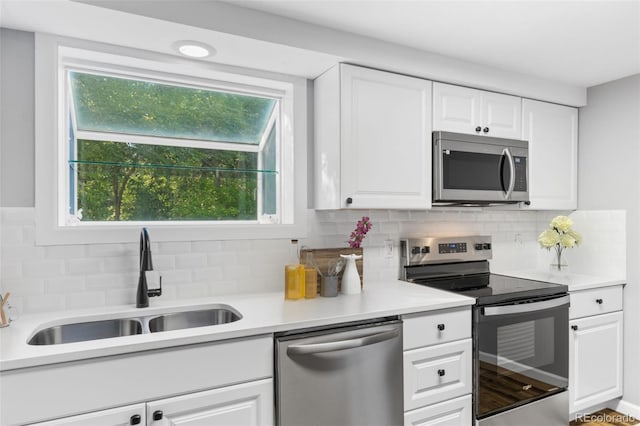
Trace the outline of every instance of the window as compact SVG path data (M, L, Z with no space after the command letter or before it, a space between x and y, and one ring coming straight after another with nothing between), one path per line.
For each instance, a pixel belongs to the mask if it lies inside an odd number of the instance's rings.
M72 68L66 70L69 125L68 145L69 159L69 221L173 221L196 220L277 222L279 206L277 201L279 102L277 98L266 97L88 72Z
M41 114L36 113L36 201L37 231L40 243L131 241L131 227L154 226L162 230L160 240L185 240L300 236L304 206L301 193L306 185L303 168L294 169L295 162L305 163L305 125L295 134L303 137L294 150L294 98L301 117L306 117L306 97L293 92L295 87L304 89L305 79L265 77L259 73L219 66L212 71L212 65L158 57L148 52L144 55L119 48L125 55L62 45L59 38L39 35L36 62L36 98ZM46 105L57 105L57 112L46 111Z

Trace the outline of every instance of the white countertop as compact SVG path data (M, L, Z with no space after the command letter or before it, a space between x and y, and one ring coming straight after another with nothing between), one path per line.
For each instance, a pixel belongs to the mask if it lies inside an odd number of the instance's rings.
M559 272L548 270L547 271L530 269L532 270L523 270L491 272L501 275L512 276L514 277L567 285L570 291L576 291L594 288L626 284L626 279L622 278L600 276L579 274L568 272Z
M133 305L22 316L8 327L0 329L0 371L125 353L234 338L369 319L380 317L472 305L475 299L401 281L390 281L382 283L365 283L363 294L289 301L285 301L282 292L240 295L228 295L188 301L164 301L160 298L152 299L150 308L138 309ZM239 321L227 324L64 344L35 346L27 344L28 339L37 331L51 326L73 322L96 321L105 319L147 316L178 311L203 309L221 304L231 306L243 315Z

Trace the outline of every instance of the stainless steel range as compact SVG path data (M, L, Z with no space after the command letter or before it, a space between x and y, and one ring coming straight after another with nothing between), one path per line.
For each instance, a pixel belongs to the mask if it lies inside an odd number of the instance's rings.
M474 416L477 425L516 425L520 426L565 425L569 423L568 376L569 347L568 342L568 315L569 299L568 286L491 274L488 260L492 258L492 242L489 236L447 238L419 238L403 239L400 243L401 279L418 284L455 292L477 299L473 309L473 384Z

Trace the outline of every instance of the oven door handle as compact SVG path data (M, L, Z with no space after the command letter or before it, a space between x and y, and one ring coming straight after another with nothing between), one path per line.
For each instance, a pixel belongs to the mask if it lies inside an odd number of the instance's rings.
M559 307L564 305L568 305L571 297L567 295L562 297L538 302L514 304L512 305L508 305L485 307L483 309L483 316L491 316L520 313L526 313Z
M513 190L514 190L516 177L515 176L515 163L512 155L509 148L504 148L502 154L502 155L506 155L509 164L510 170L510 176L509 185L505 195L505 199L508 200L511 198Z

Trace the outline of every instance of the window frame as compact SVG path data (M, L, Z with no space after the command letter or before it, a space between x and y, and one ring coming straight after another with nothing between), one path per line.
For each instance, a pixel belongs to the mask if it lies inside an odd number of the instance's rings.
M306 129L307 87L305 78L288 76L243 69L200 61L193 61L162 54L36 33L36 244L41 245L132 242L136 240L139 228L143 226L150 228L154 241L180 241L281 238L300 238L306 235L305 199L306 181ZM191 87L213 88L279 98L279 113L280 150L276 160L279 164L277 202L281 204L279 224L256 221L141 221L93 222L70 225L65 222L69 209L68 194L70 186L67 170L69 152L64 150L70 129L67 111L67 67L115 75L119 72L126 77L148 79L159 78L159 82L173 81ZM267 141L269 132L264 132L262 143Z

